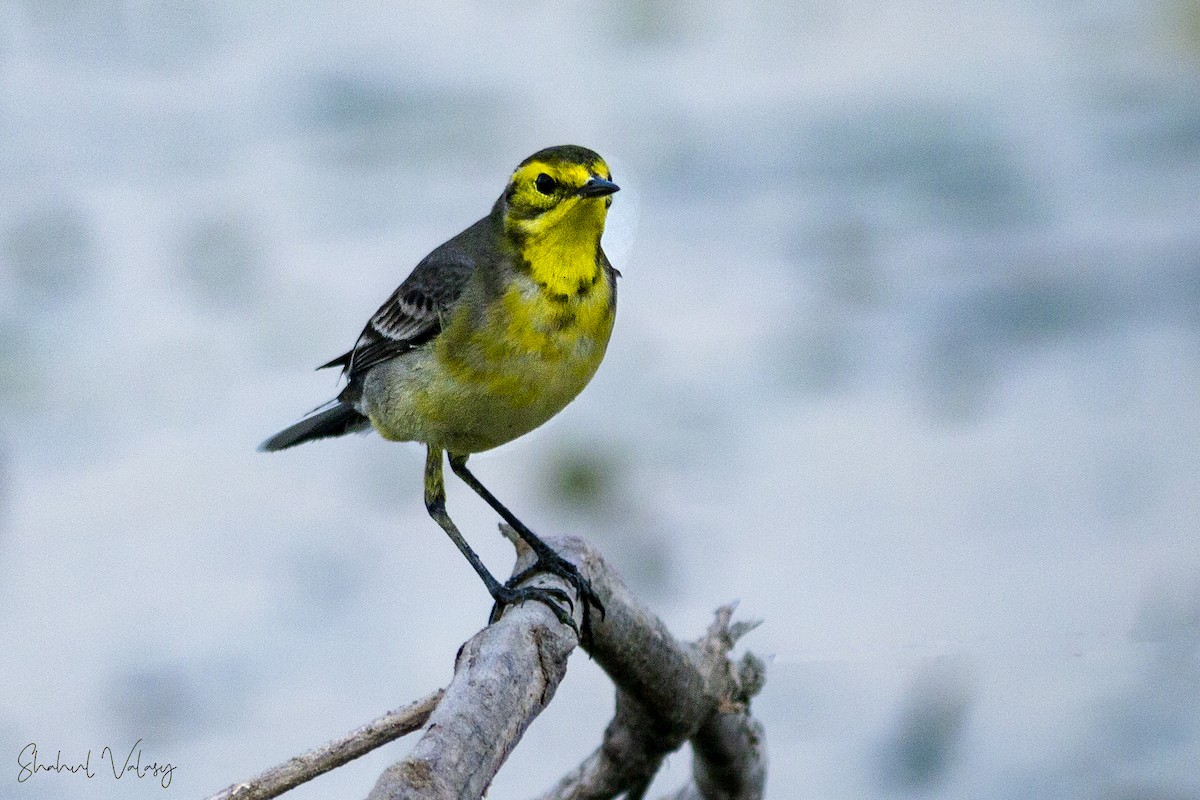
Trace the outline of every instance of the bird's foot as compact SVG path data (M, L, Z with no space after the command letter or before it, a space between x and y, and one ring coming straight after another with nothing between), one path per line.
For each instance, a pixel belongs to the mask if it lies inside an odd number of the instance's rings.
M531 586L515 586L511 579L507 584L498 587L493 594L494 605L489 618L489 624L497 621L505 608L511 605L519 605L528 600L537 600L548 606L561 623L571 628L579 637L580 631L573 618L574 603L566 591L553 587Z
M513 576L505 585L508 588L515 587L536 573L544 572L560 577L574 587L582 604L582 628L576 626L572 618L564 619L560 614L559 619L576 631L581 643L586 649L590 649L594 642L592 630L592 616L591 611L593 607L599 612L601 621L605 618L605 610L603 604L593 589L589 580L585 578L576 566L548 548L538 554L536 563ZM561 590L548 590L563 595L573 611L575 606ZM494 617L502 606L497 600L497 605L493 612Z

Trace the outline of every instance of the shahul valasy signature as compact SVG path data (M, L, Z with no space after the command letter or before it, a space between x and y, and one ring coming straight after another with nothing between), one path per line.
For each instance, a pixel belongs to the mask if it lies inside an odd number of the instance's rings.
M157 778L164 789L168 788L173 778L175 766L169 763L160 764L156 761L144 765L140 746L143 739L138 739L119 764L120 754L107 745L100 752L95 768L104 772L103 763L108 762L113 778L119 780L128 775L143 779L149 776ZM96 777L92 762L92 750L88 750L84 760L77 762L63 761L61 750L57 751L54 762L39 761L38 745L32 741L20 751L17 760L19 768L17 782L22 783L42 772L82 774L88 778Z

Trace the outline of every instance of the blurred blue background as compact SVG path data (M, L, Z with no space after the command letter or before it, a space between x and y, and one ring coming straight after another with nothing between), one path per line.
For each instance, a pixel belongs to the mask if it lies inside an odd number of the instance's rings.
M766 620L744 645L773 660L756 712L767 724L772 797L1180 798L1200 796L1200 9L1197 0L798 2L441 3L104 0L12 0L0 6L0 608L0 795L26 798L153 797L156 781L47 774L17 785L16 755L27 742L68 759L142 740L146 758L177 764L170 794L195 798L216 790L445 684L456 647L487 619L487 594L421 506L421 448L360 436L263 456L256 443L335 393L335 376L311 369L347 349L368 317L424 253L485 213L519 160L547 144L580 143L606 155L620 184L605 245L624 274L617 328L605 365L581 398L541 431L472 461L480 477L537 530L589 536L680 637L699 636L717 605L739 597L743 616ZM558 697L501 771L489 798L523 798L546 788L596 745L611 712L612 686L586 657L576 656ZM484 505L452 481L449 508L494 570L506 573L512 556ZM294 797L362 796L411 742L400 742L295 792ZM689 765L679 754L652 795L679 785Z

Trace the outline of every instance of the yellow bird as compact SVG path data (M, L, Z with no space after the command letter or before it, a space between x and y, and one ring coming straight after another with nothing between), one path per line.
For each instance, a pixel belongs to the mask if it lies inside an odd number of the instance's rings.
M428 511L472 565L494 600L493 621L507 605L533 598L546 603L564 623L573 626L568 595L556 589L518 586L533 570L547 571L565 578L577 588L583 603L583 639L590 638L590 606L604 610L578 569L551 549L489 492L467 468L467 457L511 441L544 423L574 399L594 375L606 351L615 318L618 273L605 256L600 241L616 185L604 160L589 148L569 145L544 148L518 165L489 214L427 255L372 317L350 351L320 367L342 366L347 385L332 403L265 441L258 449L275 452L306 441L372 429L388 440L420 442L426 444L425 503ZM446 512L443 470L444 453L453 471L500 515L535 552L538 562L503 585L492 576Z

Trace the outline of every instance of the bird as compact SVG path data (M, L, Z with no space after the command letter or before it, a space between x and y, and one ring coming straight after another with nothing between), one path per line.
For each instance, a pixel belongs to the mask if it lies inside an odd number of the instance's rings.
M603 605L582 573L529 529L478 480L466 464L470 455L495 448L534 430L561 411L592 380L606 352L615 321L618 273L605 254L600 242L613 196L619 189L605 160L593 150L573 144L542 148L516 166L490 213L430 252L371 317L350 350L317 368L341 367L345 384L336 398L263 442L258 449L272 453L312 440L374 430L386 440L425 444L424 493L425 508L479 575L494 602L489 621L495 621L506 607L533 599L544 603L587 644L591 641L591 607L603 616ZM514 530L536 555L535 563L503 584L492 575L449 516L446 506L444 462ZM572 598L558 588L520 585L537 570L560 576L576 589L582 606L582 631L574 624Z

